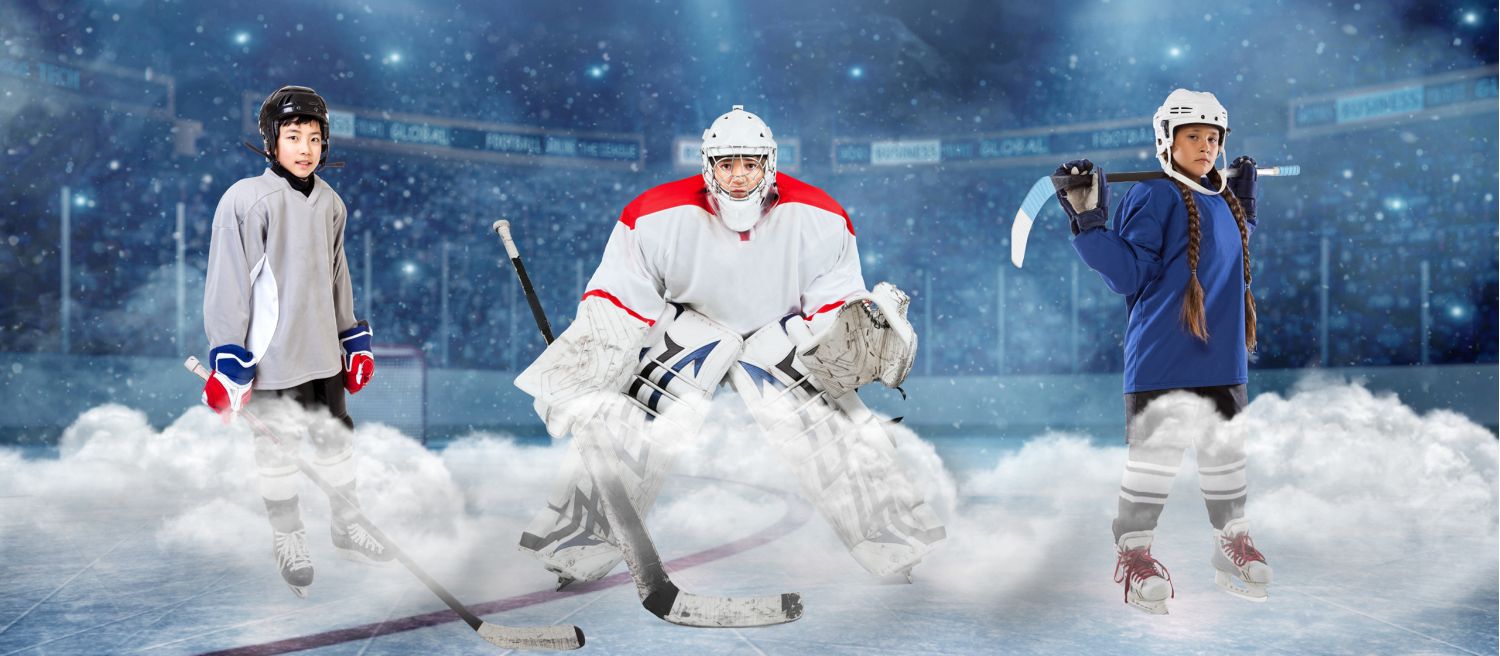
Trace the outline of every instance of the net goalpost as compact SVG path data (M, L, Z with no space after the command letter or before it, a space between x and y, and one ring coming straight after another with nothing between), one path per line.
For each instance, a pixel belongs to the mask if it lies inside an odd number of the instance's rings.
M377 423L388 425L425 445L427 422L427 366L425 357L419 348L399 345L389 346L376 345L373 350L376 362L376 372L366 387L358 394L347 397L350 415L358 425Z

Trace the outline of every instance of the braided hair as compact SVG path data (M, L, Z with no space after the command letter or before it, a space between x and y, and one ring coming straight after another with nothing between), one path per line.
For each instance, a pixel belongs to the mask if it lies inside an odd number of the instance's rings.
M1204 292L1197 275L1200 251L1201 222L1198 208L1189 188L1179 181L1173 180L1183 199L1188 215L1188 246L1187 250L1190 278L1185 291L1180 317L1185 329L1194 336L1206 342L1208 338L1204 306ZM1244 304L1245 308L1245 342L1247 350L1254 352L1257 343L1256 330L1256 309L1251 287L1252 278L1250 253L1248 243L1248 230L1243 208L1237 199L1227 187L1220 194L1228 205L1236 221L1241 238L1243 275L1245 284ZM1217 170L1211 172L1211 176L1220 176Z

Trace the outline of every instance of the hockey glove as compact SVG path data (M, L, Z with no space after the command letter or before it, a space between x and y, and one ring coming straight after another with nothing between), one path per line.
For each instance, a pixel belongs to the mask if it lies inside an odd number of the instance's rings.
M1246 221L1254 222L1256 215L1256 203L1258 180L1258 174L1255 161L1247 155L1242 155L1230 163L1230 168L1236 170L1236 175L1227 179L1227 186L1239 202L1244 212Z
M214 371L205 384L202 396L203 402L218 413L227 423L233 415L241 410L250 398L256 368L252 354L238 345L224 345L212 349L209 358Z
M890 283L881 282L869 295L848 300L840 309L832 325L798 348L797 357L832 399L837 398L877 379L891 388L898 387L909 373L916 353L917 337L906 317L909 300L908 296Z
M338 334L343 352L343 360L345 377L344 387L351 394L355 394L362 390L371 379L375 369L375 365L371 342L372 334L367 321L360 321L356 326Z
M1089 159L1070 161L1057 168L1052 177L1053 182L1056 187L1060 204L1069 218L1072 234L1077 235L1084 231L1105 227L1108 219L1108 205L1109 191L1106 177L1102 169L1097 169Z
M587 296L581 303L573 323L530 365L515 379L515 385L535 399L534 407L544 421L551 436L560 438L569 433L575 423L592 416L593 410L600 403L597 399L573 404L574 399L596 395L616 395L632 376L642 354L641 348L651 326L632 316L620 307L598 296Z

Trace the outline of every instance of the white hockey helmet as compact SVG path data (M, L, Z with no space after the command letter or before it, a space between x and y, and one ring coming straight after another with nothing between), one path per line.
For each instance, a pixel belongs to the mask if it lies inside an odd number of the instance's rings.
M1227 112L1212 93L1193 91L1179 88L1170 93L1153 118L1157 159L1163 171L1170 177L1201 193L1215 195L1222 192L1226 182L1221 172L1219 176L1219 189L1214 191L1204 188L1199 182L1176 170L1171 161L1171 152L1174 134L1177 128L1187 125L1204 124L1216 127L1220 130L1220 157L1224 159L1224 166L1215 168L1227 168L1227 155L1223 145L1229 131Z
M765 203L775 185L777 147L771 130L761 118L744 110L743 105L734 105L731 111L719 117L704 132L701 150L702 174L712 202L720 217L731 230L742 233L752 228L762 215ZM713 170L713 162L718 158L732 155L759 157L763 161L764 176L759 185L752 189L746 197L737 199L719 185Z

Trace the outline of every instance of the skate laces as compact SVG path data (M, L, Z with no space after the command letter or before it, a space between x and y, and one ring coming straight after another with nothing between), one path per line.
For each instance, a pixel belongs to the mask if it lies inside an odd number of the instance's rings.
M312 568L312 563L304 528L288 533L275 532L274 539L278 568L290 571Z
M1170 574L1166 567L1154 558L1150 553L1148 547L1119 551L1114 578L1115 583L1125 583L1125 597L1128 602L1128 592L1132 585L1142 583L1147 579L1154 576L1160 576L1166 580L1171 588L1171 595L1175 599L1175 587L1172 583Z
M365 550L379 554L383 553L384 549L383 545L369 533L365 529L361 523L357 522L352 522L345 527L345 534L352 542Z
M1256 548L1247 532L1235 535L1231 537L1225 536L1220 536L1221 548L1237 567L1243 567L1249 562L1266 562L1263 556Z

